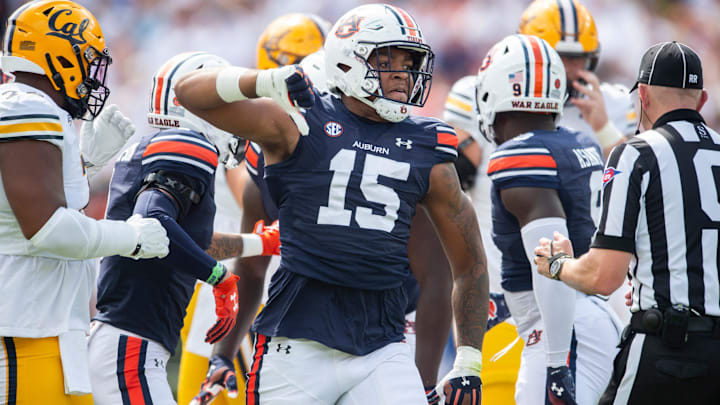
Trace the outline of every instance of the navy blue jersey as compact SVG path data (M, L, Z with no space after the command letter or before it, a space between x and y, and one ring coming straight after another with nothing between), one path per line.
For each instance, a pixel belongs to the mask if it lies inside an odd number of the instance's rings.
M545 188L557 190L566 216L567 226L576 257L588 251L599 213L603 163L601 151L593 139L578 132L559 127L556 131L538 131L518 136L500 145L490 157L488 175L492 182L491 200L492 204L493 239L502 254L502 288L514 292L532 290L531 268L525 254L519 225L516 217L506 210L500 197L500 190L516 187L526 187Z
M402 338L407 297L402 285L410 275L407 253L409 227L417 204L428 191L430 170L438 163L453 161L456 157L457 139L452 128L435 118L411 117L399 123L380 123L364 119L350 112L338 98L327 93L316 98L315 106L304 115L311 130L309 136L301 137L291 156L285 161L265 167L265 178L269 192L279 209L282 250L280 269L272 281L268 303L256 321L255 328L261 334L308 338L349 353L364 354ZM337 333L342 324L353 326L344 334ZM310 315L302 310L306 307L313 311Z
M245 148L246 167L252 180L257 186L260 192L265 212L271 221L278 219L278 208L275 202L270 195L267 184L264 178L265 168L264 157L259 145L248 141Z
M193 293L196 277L186 271L179 271L170 260L174 247L171 243L171 255L162 259L135 260L118 256L106 257L101 262L98 286L97 319L161 343L172 353L176 346L185 313L185 309ZM131 216L135 207L135 200L144 178L150 173L162 170L187 176L193 182L193 187L201 196L200 202L192 205L187 213L177 219L177 223L201 249L206 250L211 243L215 210L213 184L218 155L215 148L201 134L187 130L173 129L146 136L138 143L125 150L116 163L111 183L106 218L117 220L124 220Z

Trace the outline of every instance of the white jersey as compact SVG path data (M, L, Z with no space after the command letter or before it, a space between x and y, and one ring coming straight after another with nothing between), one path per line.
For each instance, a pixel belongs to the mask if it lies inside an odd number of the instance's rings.
M495 150L496 145L490 142L479 133L478 124L476 117L475 96L475 84L476 76L472 75L459 79L453 86L447 97L443 117L444 121L469 133L482 149L482 156L474 186L469 193L475 209L485 249L488 264L490 291L497 292L502 292L500 285L501 275L500 277L501 254L493 242L492 237L491 201L490 197L491 182L487 174L487 168L490 154Z
M637 126L637 116L631 95L625 86L618 84L601 83L600 87L604 100L608 119L612 122L622 135L630 136L635 133ZM563 115L558 123L558 125L573 129L585 134L593 135L594 131L588 123L584 121L579 109L571 103L567 103L564 107Z
M65 259L49 252L40 250L24 237L7 199L4 186L0 180L0 297L0 336L29 337L43 337L56 336L71 329L86 330L89 325L89 302L95 278L96 260ZM0 84L0 139L6 141L30 139L49 142L58 147L62 154L64 190L68 208L80 210L86 206L89 200L89 186L83 170L76 132L70 115L54 103L48 95L32 87L19 83Z

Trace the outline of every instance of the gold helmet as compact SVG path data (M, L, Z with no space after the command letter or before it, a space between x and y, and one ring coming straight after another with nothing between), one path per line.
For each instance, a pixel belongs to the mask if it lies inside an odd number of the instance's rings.
M535 35L547 41L561 56L576 57L584 56L588 57L587 69L593 71L597 65L600 47L595 22L589 11L576 0L535 0L522 14L520 26L518 32L525 35Z
M99 114L109 94L109 90L105 85L107 69L112 60L106 47L104 35L95 17L83 6L68 0L31 1L17 9L8 19L3 44L2 69L8 72L27 72L47 76L54 88L63 94L65 101L64 108L75 118L84 118L91 119Z
M306 56L317 51L323 47L326 35L330 28L330 23L323 19L311 14L292 13L281 16L271 22L260 36L257 46L257 69L268 69L298 63Z

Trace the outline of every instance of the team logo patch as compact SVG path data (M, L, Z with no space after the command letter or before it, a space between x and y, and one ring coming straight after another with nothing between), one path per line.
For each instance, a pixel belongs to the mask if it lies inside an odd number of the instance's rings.
M602 180L603 180L603 187L608 183L618 174L622 173L622 171L616 170L616 169L612 167L608 167L604 172Z
M351 15L339 24L337 29L335 33L336 37L343 39L348 38L356 34L360 29L359 25L363 21L365 17Z
M336 137L340 136L343 132L343 128L342 125L334 121L328 121L324 126L324 130L327 135L331 137Z

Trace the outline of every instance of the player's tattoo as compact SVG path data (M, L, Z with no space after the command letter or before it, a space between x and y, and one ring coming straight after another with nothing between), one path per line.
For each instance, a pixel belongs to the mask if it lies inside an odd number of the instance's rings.
M454 266L459 263L462 268L453 269L454 286L452 303L458 334L458 345L470 345L478 348L482 347L482 342L486 327L488 316L489 297L487 263L475 211L468 197L462 192L455 168L450 164L443 164L438 166L440 176L431 185L439 189L432 191L435 196L442 196L442 220L446 224L437 229L447 228L451 237L450 241L444 241L446 245L450 242L452 247L446 249L449 255L454 252L456 258L449 257Z
M238 234L231 234L215 232L212 237L211 246L205 251L216 260L223 260L238 257L243 253L243 244L241 236Z

